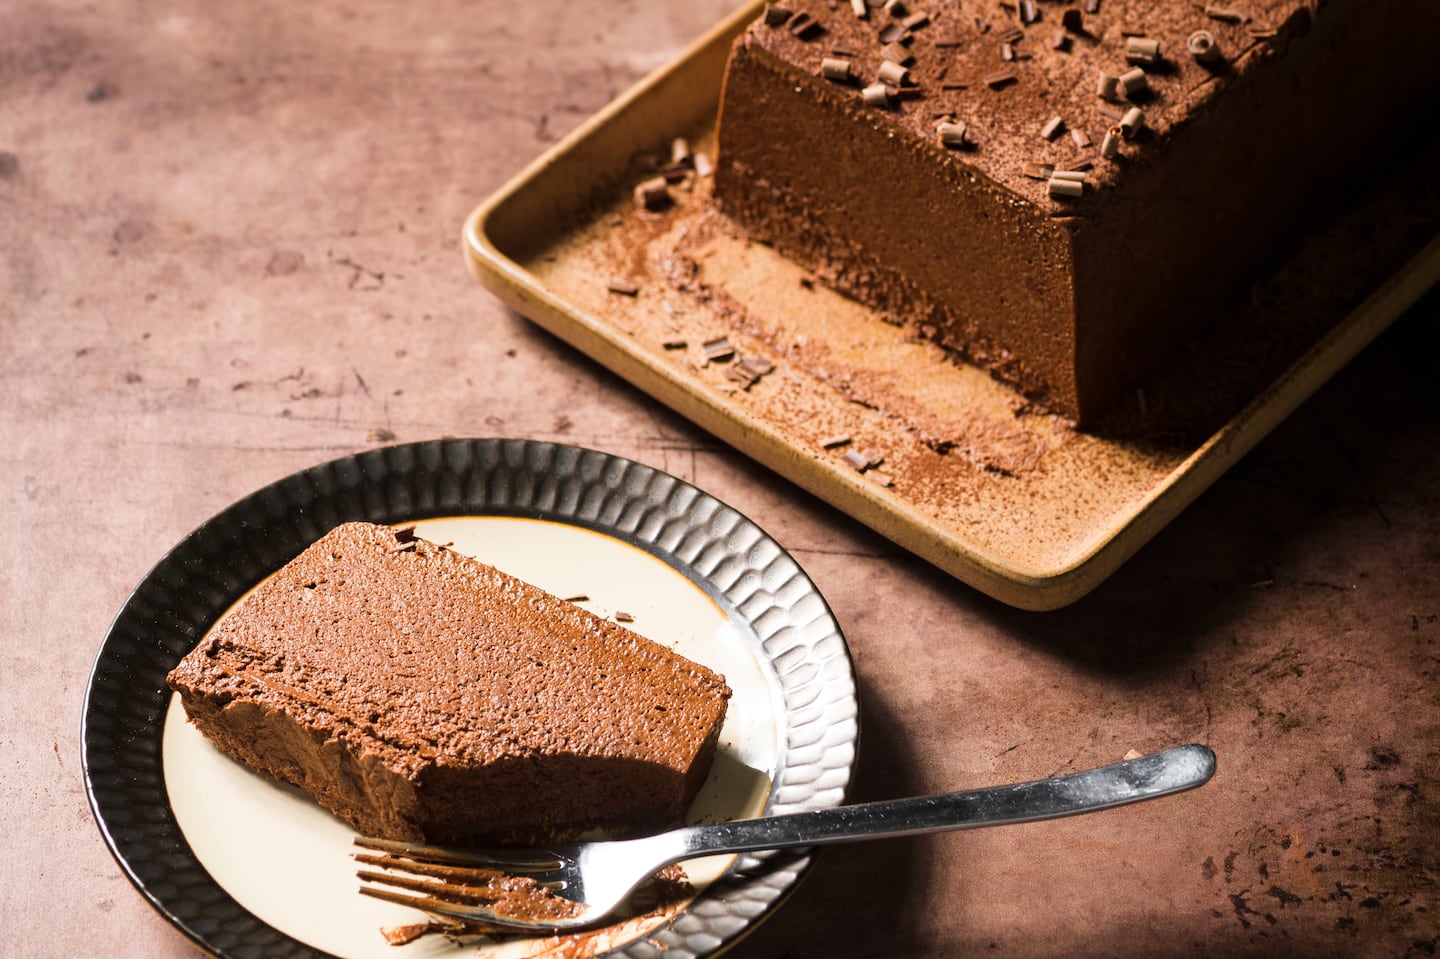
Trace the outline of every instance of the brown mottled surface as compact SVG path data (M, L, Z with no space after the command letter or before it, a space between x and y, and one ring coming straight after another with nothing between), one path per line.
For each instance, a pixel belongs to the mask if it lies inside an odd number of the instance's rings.
M7 955L182 957L195 951L137 896L106 853L84 799L76 728L88 668L111 616L137 581L178 538L239 497L296 469L377 444L459 434L520 436L588 443L675 472L742 509L794 553L832 604L855 654L863 705L859 800L1051 773L1191 739L1214 746L1221 772L1203 792L1087 819L830 850L787 904L733 956L1429 956L1440 947L1440 683L1440 425L1432 341L1440 300L1420 305L1092 596L1056 614L1022 614L981 598L718 444L502 307L473 284L456 249L462 217L553 139L727 12L729 3L526 4L266 3L11 1L0 38L0 497L6 524L0 584L0 824L12 876L0 896ZM56 921L58 901L75 904L85 921Z

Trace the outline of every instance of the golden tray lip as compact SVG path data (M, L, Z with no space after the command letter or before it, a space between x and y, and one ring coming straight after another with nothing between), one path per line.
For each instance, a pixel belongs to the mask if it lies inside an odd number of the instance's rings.
M1258 395L1125 508L1095 519L1101 527L1086 545L1041 562L985 547L962 528L945 524L927 510L788 440L778 425L683 376L659 354L557 294L512 255L517 223L549 214L557 233L605 177L624 170L615 163L635 152L647 116L667 116L670 130L682 126L679 114L713 116L730 43L764 7L756 1L727 16L670 63L658 68L560 140L484 201L465 220L462 237L467 263L478 281L505 304L740 451L963 582L1008 605L1037 612L1070 605L1098 586L1426 292L1440 280L1440 237L1433 239Z

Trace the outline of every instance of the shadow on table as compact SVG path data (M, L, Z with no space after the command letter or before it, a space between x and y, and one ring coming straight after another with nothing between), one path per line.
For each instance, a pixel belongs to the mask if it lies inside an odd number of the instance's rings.
M1399 508L1422 512L1440 487L1440 394L1435 389L1437 366L1433 330L1440 319L1439 289L1418 304L1096 590L1071 606L1049 613L1026 613L981 598L978 608L1003 631L1096 673L1140 680L1165 673L1204 651L1278 584L1297 587L1295 616L1306 613L1306 594L1327 598L1313 603L1320 611L1355 583L1311 578L1295 583L1285 577L1312 577L1319 569L1354 570L1365 559L1347 556L1352 544L1343 541L1346 531L1363 528L1383 540L1392 528Z

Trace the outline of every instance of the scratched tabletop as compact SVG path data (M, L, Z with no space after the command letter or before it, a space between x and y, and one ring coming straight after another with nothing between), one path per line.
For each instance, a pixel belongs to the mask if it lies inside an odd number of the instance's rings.
M868 800L1044 776L1194 740L1215 748L1220 772L1204 790L1096 817L829 849L787 903L732 951L735 956L1430 956L1440 947L1440 414L1431 331L1440 320L1440 297L1422 301L1113 577L1079 603L1051 614L1021 613L984 598L738 454L499 304L468 275L458 243L464 216L546 147L731 11L731 1L502 2L7 0L0 11L0 723L0 832L9 878L0 888L0 955L185 957L195 950L136 894L108 853L86 803L78 733L88 671L112 617L153 564L191 530L241 497L292 472L363 449L448 436L533 438L597 447L676 474L747 514L795 556L832 606L854 654L861 705L860 765L850 798Z

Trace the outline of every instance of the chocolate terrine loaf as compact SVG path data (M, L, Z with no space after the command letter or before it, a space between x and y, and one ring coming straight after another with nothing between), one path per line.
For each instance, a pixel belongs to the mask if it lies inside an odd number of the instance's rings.
M1309 213L1331 207L1362 159L1381 160L1389 137L1432 113L1440 65L1430 48L1440 31L1437 0L954 0L778 0L736 41L721 94L715 191L720 208L752 234L818 274L820 279L988 370L1039 402L1084 424L1161 367L1169 354L1246 285Z
M332 530L243 599L168 676L191 721L223 751L246 764L296 786L365 835L453 844L544 841L596 828L629 835L679 824L709 770L730 692L722 677L641 636L473 559L388 527L350 522Z

